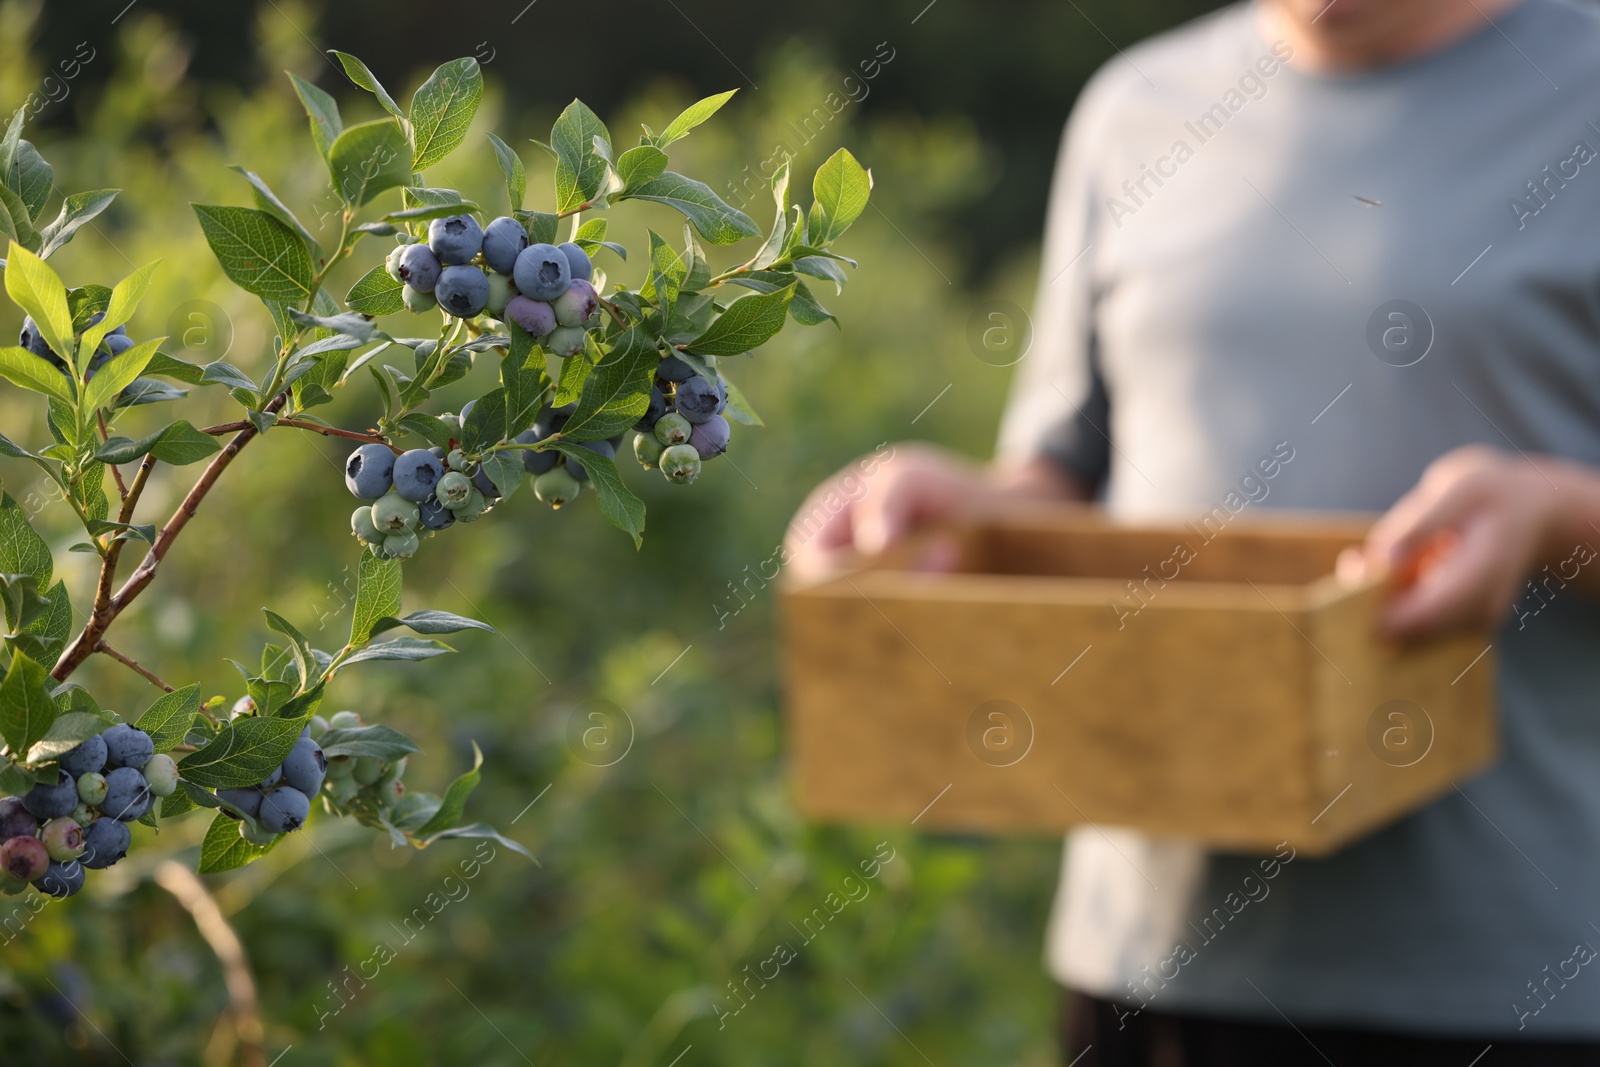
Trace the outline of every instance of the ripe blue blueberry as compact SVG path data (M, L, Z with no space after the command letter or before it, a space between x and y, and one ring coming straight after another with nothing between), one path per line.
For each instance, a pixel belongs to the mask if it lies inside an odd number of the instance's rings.
M265 790L277 785L281 781L282 775L282 769L281 765L271 772L267 777L257 784L256 788Z
M35 888L51 897L64 898L74 895L82 889L85 879L85 870L83 864L75 860L70 860L65 862L51 862L45 872L33 882Z
M558 323L565 327L583 327L594 315L598 309L598 297L593 287L587 280L575 279L569 283L567 290L553 301L552 306Z
M107 747L102 737L97 735L87 739L61 757L59 763L60 769L75 777L103 770L107 756Z
M86 805L98 805L104 801L107 789L106 777L98 772L88 772L77 778L76 785L79 801Z
M530 475L539 475L553 469L561 455L553 449L541 452L529 449L521 451L522 462L525 469ZM549 434L541 434L537 423L534 428L521 432L515 439L518 444L535 444Z
M557 246L568 262L570 275L574 279L591 280L593 271L592 261L582 247L572 242L567 242Z
M696 371L691 365L674 355L670 355L663 358L659 363L656 370L657 377L670 382L682 382L695 375Z
M431 291L424 293L406 286L401 291L403 305L407 310L418 314L427 312L437 307L437 301Z
M653 433L641 432L636 435L633 446L634 455L644 470L653 469L658 462L665 448L655 437Z
M127 822L135 821L149 811L153 803L153 798L148 784L140 771L132 767L120 767L107 774L107 796L100 806L103 813L118 821Z
M0 845L0 868L10 877L20 881L32 881L43 874L50 862L48 852L43 842L33 837L16 837Z
M408 531L389 535L385 538L383 548L383 557L397 559L408 559L414 556L419 547L419 538L417 533Z
M565 292L571 280L571 268L566 256L550 243L531 244L519 254L514 264L513 279L519 292L537 300L551 302Z
M178 787L178 771L176 763L170 755L161 753L152 757L141 770L154 796L160 798L171 796Z
M614 459L616 447L610 440L601 440L581 443L580 447L602 455L609 459ZM589 476L580 463L568 456L566 465L570 473L580 481L589 481Z
M537 498L555 508L559 508L576 497L581 492L581 483L564 467L557 467L533 478L533 489Z
M433 220L429 223L428 244L442 265L459 265L469 263L482 249L484 232L475 218L467 213Z
M19 836L33 836L37 830L38 824L37 817L25 807L23 799L19 797L0 797L0 842Z
M361 445L350 454L345 464L345 481L350 492L360 500L375 500L387 493L393 481L396 456L387 445L374 442Z
M488 296L484 310L494 317L503 319L510 300L518 294L507 275L491 273L488 277Z
M558 356L565 357L575 356L582 352L587 331L581 326L575 327L559 326L543 340L542 345L546 350Z
M427 245L418 243L404 246L398 261L398 272L400 280L409 288L416 292L425 294L433 291L441 272L441 261Z
M451 510L454 517L458 520L464 522L472 522L479 518L489 507L488 500L480 490L474 488L465 503Z
M142 768L154 753L153 741L145 731L131 724L119 723L100 734L107 747L106 767L110 769L123 768Z
M701 459L713 459L728 451L728 438L733 427L728 426L728 420L718 414L714 414L690 431L690 443Z
M691 444L677 444L666 448L660 460L660 468L669 481L679 484L690 484L699 476L702 462L698 453Z
M520 294L511 298L506 305L504 319L515 323L531 336L536 339L544 338L557 328L555 312L549 303Z
M113 333L104 337L104 345L112 357L121 354L134 346L134 342L124 334L117 334Z
M664 415L656 422L653 432L660 443L669 447L687 443L693 427L684 416L675 412Z
M652 387L647 410L633 428L642 433L647 433L651 431L659 419L666 413L667 405L665 397L660 389Z
M446 529L457 520L451 509L434 496L418 505L420 526L424 529L436 531Z
M433 495L435 487L445 472L443 463L427 449L412 449L399 456L395 461L393 473L393 483L395 492L405 499L417 503ZM375 519L381 527L385 525L375 511Z
M33 816L41 821L67 815L76 807L78 800L76 785L72 778L64 772L58 770L56 783L37 782L22 799L22 803Z
M259 789L252 787L234 789L219 789L216 794L219 799L248 815L252 818L256 818L259 814L263 794Z
M524 226L513 217L502 216L491 221L484 229L481 245L484 258L490 268L503 275L512 274L518 256L529 244L528 234Z
M473 487L470 479L464 474L451 470L441 477L436 487L435 494L440 502L450 509L465 503Z
M407 246L402 244L394 247L386 257L385 266L387 273L396 281L405 282L400 272L400 261Z
M702 423L721 412L726 406L725 391L719 382L713 382L700 375L695 375L677 384L674 402L677 411L692 423Z
M102 869L112 866L125 855L131 842L131 834L127 826L117 820L102 817L91 822L85 831L84 840L85 850L81 862L83 866L92 869Z
M478 267L471 265L457 265L443 268L433 293L443 311L460 318L471 318L482 312L488 301L490 293L488 276Z
M378 528L374 520L371 506L364 505L354 510L351 519L351 532L361 544L368 547L381 541L383 534Z
M49 348L31 316L26 316L17 343L34 354L47 360L59 369L67 370L66 362Z
M314 796L320 791L327 767L325 756L320 746L308 737L303 737L297 741L282 766L284 783L309 797Z
M57 861L65 861L77 859L84 851L84 829L70 817L62 817L50 821L43 826L40 837L51 859Z
M263 829L273 833L291 832L299 829L309 816L310 801L307 795L290 786L281 786L269 792L263 797L259 822Z

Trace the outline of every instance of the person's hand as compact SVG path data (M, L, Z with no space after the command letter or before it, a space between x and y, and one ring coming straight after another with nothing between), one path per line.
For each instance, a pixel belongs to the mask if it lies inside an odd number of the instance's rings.
M807 498L789 525L785 546L792 574L808 578L834 569L855 554L870 556L880 553L920 527L982 508L1003 498L1034 497L1067 497L1078 495L1068 479L1044 459L1017 467L1000 469L982 467L945 450L924 443L900 443L853 463L817 487ZM917 566L929 570L947 569L955 563L955 546L934 544Z
M1388 575L1394 588L1380 619L1380 628L1392 638L1413 639L1454 630L1491 627L1506 618L1531 572L1570 544L1556 543L1574 531L1581 482L1594 483L1596 474L1543 457L1535 459L1482 446L1466 446L1447 453L1428 467L1418 484L1395 504L1372 529L1360 558L1341 561L1342 574L1376 573Z

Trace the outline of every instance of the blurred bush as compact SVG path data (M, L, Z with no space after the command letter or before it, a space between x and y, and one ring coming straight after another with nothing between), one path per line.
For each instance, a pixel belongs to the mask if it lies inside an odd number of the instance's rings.
M470 532L434 543L407 567L407 602L487 619L503 636L459 635L460 655L419 667L341 675L327 704L400 726L425 744L407 778L436 789L466 766L475 739L489 760L468 814L497 824L540 855L539 867L503 851L468 877L461 864L484 854L466 841L411 854L325 818L251 868L209 883L252 958L270 1058L293 1046L283 1064L921 1064L1048 1064L1055 991L1040 969L1040 941L1059 848L1049 841L991 842L807 825L794 810L786 778L772 587L747 586L749 605L730 617L731 588L771 555L807 486L881 442L921 436L985 455L1009 377L968 348L968 324L997 298L1029 302L1033 254L1016 248L976 286L933 220L961 214L980 238L996 173L974 123L843 109L803 147L792 128L841 84L831 58L796 45L774 51L756 74L760 84L681 145L681 168L718 186L789 142L805 175L841 144L874 169L876 194L843 249L863 264L843 296L817 291L845 327L791 328L758 356L729 368L768 426L737 431L732 452L687 493L633 468L627 475L651 509L642 552L598 516L591 497L554 514L522 494ZM264 310L222 277L187 207L190 201L248 203L248 187L226 164L257 169L310 225L329 193L286 78L249 93L185 76L196 46L174 22L136 6L93 62L102 74L57 106L75 109L75 130L48 124L38 137L62 188L122 187L122 198L54 261L69 284L108 283L156 257L164 263L130 334L178 337L168 348L261 371L272 336ZM204 817L173 822L70 904L31 908L0 899L0 1031L6 1063L228 1063L235 1057L220 966L186 914L149 876L165 855L192 862ZM120 630L119 646L166 677L234 698L240 683L225 658L246 658L267 636L258 608L270 604L325 646L349 623L349 577L357 560L335 442L282 429L243 455ZM467 143L437 176L496 211L504 192L484 130L520 145L534 195L549 197L549 161L525 139L546 136L556 108L508 109L489 66L490 89ZM252 35L262 70L291 69L337 93L350 121L378 115L278 14L312 28L314 14L284 1L263 9ZM39 4L0 2L0 98L16 102L35 89L54 60L34 42ZM619 138L641 120L659 126L692 97L684 83L665 80L603 116ZM676 236L677 215L637 203L614 213L612 234L634 250L630 265L602 259L612 276L635 276L647 226ZM801 924L878 850L893 851L866 894L807 942ZM92 663L87 675L106 706L132 711L151 695L114 664ZM0 390L0 426L23 441L45 434L31 404ZM344 426L368 425L377 407L358 387L321 413ZM36 524L63 549L74 534L67 510L40 497ZM152 514L168 512L187 485L169 469L146 496ZM0 476L19 500L42 491L36 470L7 461ZM93 580L87 557L62 555L80 612ZM783 943L793 952L774 979L744 984ZM331 288L340 295L382 250L372 244ZM487 364L456 388L446 406L487 389ZM232 418L209 394L191 418ZM16 331L20 314L6 305L0 330ZM591 721L598 700L626 713ZM135 412L125 433L159 416Z

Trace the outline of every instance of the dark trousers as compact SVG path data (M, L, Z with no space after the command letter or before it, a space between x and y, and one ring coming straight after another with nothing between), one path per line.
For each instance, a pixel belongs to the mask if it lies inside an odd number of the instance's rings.
M1147 1008L1135 1015L1105 1000L1068 992L1062 1014L1062 1063L1077 1067L1392 1067L1583 1067L1600 1064L1600 1043L1531 1041L1496 1038L1429 1038L1354 1029L1246 1022L1158 1012Z

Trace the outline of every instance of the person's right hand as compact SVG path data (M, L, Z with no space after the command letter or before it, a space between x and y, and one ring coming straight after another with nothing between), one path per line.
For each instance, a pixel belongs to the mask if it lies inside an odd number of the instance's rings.
M846 468L818 486L807 498L789 525L785 545L792 574L809 578L836 568L853 555L877 555L920 527L984 508L1006 498L1037 497L1082 498L1068 478L1048 461L1041 459L1010 469L984 468L948 451L918 442L896 444ZM955 562L955 546L935 543L918 563L919 569L945 570Z

